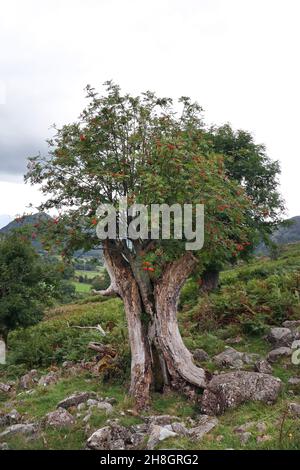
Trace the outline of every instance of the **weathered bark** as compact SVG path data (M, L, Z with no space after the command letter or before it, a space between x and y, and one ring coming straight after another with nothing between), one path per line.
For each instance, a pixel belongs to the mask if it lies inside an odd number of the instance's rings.
M191 253L186 253L181 259L171 264L166 270L161 280L155 287L154 291L156 312L155 319L155 334L159 345L166 363L172 386L178 389L190 384L203 388L206 386L206 380L205 371L194 364L191 354L184 344L178 327L177 316L177 305L181 287L195 266L196 261Z
M134 397L137 408L143 408L148 405L150 396L150 388L155 378L156 382L156 389L163 389L166 385L193 395L197 387L205 388L206 384L205 371L194 364L191 354L184 344L178 327L177 316L177 306L180 290L185 281L191 273L197 261L190 252L183 255L181 259L169 264L162 276L154 285L147 274L142 271L134 258L127 253L125 258L112 243L107 241L104 246L104 254L112 281L112 291L117 292L123 300L126 314L131 352L131 379L130 394ZM142 322L142 317L148 319Z
M142 313L142 307L140 295L137 283L132 273L130 266L118 251L113 247L109 246L110 242L107 241L104 245L104 254L107 264L111 266L110 275L118 293L123 299L127 322L129 339L131 351L131 377L130 394L135 398L136 407L140 409L148 406L150 398L150 387L152 380L151 359L150 348L146 334L145 328L142 323L141 317Z

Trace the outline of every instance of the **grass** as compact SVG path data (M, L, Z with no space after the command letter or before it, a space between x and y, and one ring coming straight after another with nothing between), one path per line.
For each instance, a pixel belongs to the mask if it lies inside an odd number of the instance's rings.
M72 281L73 286L74 284L75 290L76 292L82 294L86 294L90 293L92 288L91 284L83 283L76 281Z
M59 366L63 360L70 359L74 360L89 359L90 355L86 347L89 341L99 341L98 333L92 330L77 329L72 326L94 326L100 323L107 335L100 340L117 350L117 363L105 372L101 379L84 372L74 377L64 377L57 383L46 388L36 388L33 394L21 393L9 399L11 409L15 408L30 420L39 420L47 413L55 409L58 402L76 391L94 391L104 396L114 397L117 401L113 413L109 418L118 418L121 425L129 426L143 422L141 417L130 414L128 410L133 408L133 403L127 393L130 373L130 359L126 323L122 302L118 298L110 299L88 296L90 285L76 282L77 286L85 296L72 304L60 306L47 311L44 321L33 327L14 331L9 336L9 365L0 368L0 381L16 378L32 367L38 368L41 375L51 366ZM278 260L262 258L226 271L221 274L221 288L218 292L205 297L199 295L196 284L189 280L183 291L178 318L183 339L189 349L204 348L210 356L210 360L202 365L212 373L218 368L211 358L225 349L227 339L239 335L243 339L233 347L239 351L260 354L263 358L271 348L264 339L264 330L271 324L281 324L282 319L299 318L300 310L298 277L300 262L300 244L292 244L284 247ZM282 379L283 388L277 403L271 406L260 403L247 403L220 416L218 425L200 441L195 442L185 437L177 437L160 442L158 448L211 450L232 449L300 449L300 431L299 420L286 416L287 404L292 401L299 401L300 387L292 387L287 383L290 376L300 376L300 369L287 358L273 365L273 375ZM16 436L5 439L12 449L83 449L87 437L82 414L71 429L54 430L49 428L43 429L37 439L28 439ZM173 392L162 394L153 392L151 407L146 414L168 414L177 416L184 421L190 418L196 419L200 411L198 406L193 404L181 395ZM93 408L88 435L106 423L107 417L103 411ZM233 428L248 422L254 422L249 430L253 435L244 447ZM269 441L258 443L257 438L261 435L256 426L263 421L266 425L265 434L271 437ZM7 397L0 393L0 411L6 409ZM70 410L75 415L78 410Z

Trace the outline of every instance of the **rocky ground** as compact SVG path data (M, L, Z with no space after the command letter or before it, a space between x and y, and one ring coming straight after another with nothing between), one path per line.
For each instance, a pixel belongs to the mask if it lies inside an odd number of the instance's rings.
M100 384L95 361L76 363L67 360L60 368L54 367L44 373L34 369L14 381L0 382L1 407L0 412L0 449L37 448L129 449L184 448L191 449L212 448L219 449L236 448L299 448L300 424L300 366L296 364L300 340L300 321L287 321L280 327L271 328L257 349L264 350L265 354L246 351L248 339L241 336L227 338L225 350L211 356L203 349L195 349L193 353L195 362L199 362L211 372L211 379L207 388L195 403L173 393L153 394L152 408L143 414L136 413L123 385Z

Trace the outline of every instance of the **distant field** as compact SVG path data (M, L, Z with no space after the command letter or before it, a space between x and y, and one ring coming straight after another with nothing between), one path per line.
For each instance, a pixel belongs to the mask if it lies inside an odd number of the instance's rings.
M89 293L91 290L92 286L90 284L82 283L81 283L77 281L72 281L72 284L75 286L76 292L81 293Z
M76 270L75 271L75 276L87 276L87 278L91 279L97 276L101 275L102 271L103 273L103 268L99 268L101 269L93 271Z

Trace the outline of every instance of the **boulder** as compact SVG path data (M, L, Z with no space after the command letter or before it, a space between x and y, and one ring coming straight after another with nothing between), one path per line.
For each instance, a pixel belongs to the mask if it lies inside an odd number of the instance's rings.
M267 360L261 359L262 360L258 360L254 365L254 370L257 372L267 374L272 374L273 370L272 371L272 367Z
M258 424L257 422L256 428L258 432L262 434L266 432L267 428L267 426L265 422L259 422Z
M283 322L282 326L289 329L293 332L297 332L300 331L300 320L295 320L293 321L287 321Z
M149 450L153 450L159 442L171 437L176 437L177 435L178 434L164 426L154 425L151 428L149 438L147 444L147 449Z
M214 357L213 359L216 364L221 367L227 367L235 369L240 369L242 368L244 364L243 359L244 353L236 351L234 348L228 347L224 350L224 351Z
M300 385L300 377L291 377L290 379L289 377L288 384L294 386Z
M87 448L95 450L109 450L133 448L140 441L137 439L135 439L133 432L129 429L120 425L116 422L112 422L109 426L106 426L97 430L88 438L87 443Z
M44 387L48 386L55 383L59 380L59 374L52 371L48 373L48 374L41 377L38 382L38 385Z
M288 347L279 347L269 352L267 356L267 361L273 363L279 360L283 357L288 357L292 355L292 349Z
M35 386L38 381L38 374L37 370L33 369L31 371L24 375L20 378L20 382L19 384L21 388L26 390L31 389Z
M76 392L58 403L57 408L65 408L65 409L69 408L73 406L78 406L78 404L86 402L91 398L97 397L95 392Z
M207 352L204 350L199 348L194 350L193 355L194 360L195 360L199 362L205 362L209 360L209 356Z
M0 383L0 391L4 393L9 393L11 391L12 387L10 384L2 383Z
M68 427L72 426L75 422L74 418L66 409L62 408L58 408L58 409L54 411L47 414L45 418L45 424L49 426L59 428L64 427Z
M244 364L249 365L253 365L261 359L260 355L255 353L244 353L243 356L243 360Z
M250 421L252 422L247 422L234 428L233 431L235 433L240 434L238 433L243 433L247 431L255 426L255 422L254 422Z
M246 445L251 437L252 437L252 433L250 432L241 432L239 436L241 444L244 445Z
M10 413L2 414L0 416L0 426L6 426L19 423L21 420L21 416L18 412L18 411L14 409L9 412Z
M273 327L267 335L267 339L271 344L277 348L287 346L291 346L292 342L293 342L294 336L292 332L289 328L279 327Z
M290 403L288 407L290 414L295 418L299 418L300 416L300 403Z
M9 448L8 443L4 442L2 443L0 443L0 450L9 450Z
M106 412L106 415L108 415L112 413L113 411L113 407L110 403L104 402L98 402L97 404L97 408Z
M174 416L168 415L155 415L151 416L143 416L142 419L147 423L150 425L159 425L163 426L171 424L175 421L178 420L179 422L179 418Z
M15 424L10 426L3 431L0 435L1 438L16 434L30 435L35 434L38 430L38 425L35 423L31 423L27 424Z
M198 421L198 425L194 427L189 429L189 433L188 433L190 438L195 441L202 439L202 437L213 429L218 423L218 422L217 418L211 416L203 415Z
M276 401L281 387L281 380L270 375L253 372L238 371L214 376L203 393L202 403L201 407L203 413L210 415L215 415L222 414L228 408L234 408L239 405L248 401L261 401L265 403L272 403Z
M105 450L109 449L110 427L106 426L96 431L88 438L87 442L87 446L89 449L96 450Z

